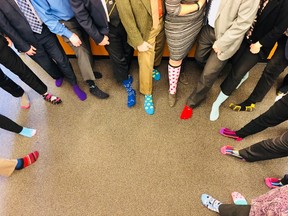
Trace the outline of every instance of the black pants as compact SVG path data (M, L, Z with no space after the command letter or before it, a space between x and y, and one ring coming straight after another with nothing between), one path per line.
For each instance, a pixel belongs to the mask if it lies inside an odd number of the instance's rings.
M0 128L7 130L12 132L19 133L22 131L23 127L19 125L10 119L0 114Z
M230 96L232 93L236 88L241 81L244 76L251 68L255 66L260 59L260 53L258 54L252 54L250 51L250 44L246 41L248 40L244 39L239 49L233 57L231 58L232 68L231 72L227 75L226 79L222 82L221 87L221 91L226 95Z
M113 68L113 72L115 77L118 82L121 82L128 79L129 70L130 68L134 50L127 42L127 34L122 24L120 23L117 27L113 26L114 25L109 24L109 33L108 35L110 44L108 46L104 46L109 54L111 61L112 59Z
M266 160L284 157L288 156L288 131L287 131L280 136L273 139L267 139L252 145L239 151L240 154L246 161L251 162ZM288 177L287 180L288 182Z
M221 204L219 207L219 215L222 216L249 216L250 211L251 207L251 205L244 205L226 204Z
M0 46L1 47L2 47L0 51L0 63L4 65L5 67L18 76L24 82L34 90L41 95L47 92L47 87L30 69L10 47L9 48L7 44L4 46ZM2 70L0 68L0 87L2 88L11 94L16 97L20 97L24 94L24 90L4 74ZM0 39L0 43L4 43L4 41Z
M275 81L278 77L285 69L288 65L288 61L285 57L285 46L287 39L287 38L284 34L278 41L278 46L271 59L267 64L263 72L261 77L253 91L249 97L250 100L256 103L257 102L261 102L265 96L271 88ZM284 80L283 84L285 85L288 81L288 77Z
M251 121L242 128L240 130L236 131L236 133L239 137L243 138L253 134L257 133L266 129L266 128L275 126L287 120L288 118L288 111L287 113L288 107L288 94L281 99L274 103L267 111Z
M36 54L30 57L36 62L54 79L58 79L63 77L67 78L68 82L72 85L75 85L77 82L76 77L70 63L68 58L65 53L57 38L55 34L51 33L47 27L43 23L43 29L41 34L34 33L34 36L37 38L38 44L35 48L37 49Z

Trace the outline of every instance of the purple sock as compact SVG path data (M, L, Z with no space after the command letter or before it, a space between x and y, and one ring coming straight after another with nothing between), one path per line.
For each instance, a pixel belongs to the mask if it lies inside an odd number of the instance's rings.
M60 78L55 80L55 83L56 87L61 87L63 83L64 78L62 77Z
M74 86L73 84L73 89L75 93L81 101L82 101L86 100L87 96L85 92L81 90L77 84L75 84Z

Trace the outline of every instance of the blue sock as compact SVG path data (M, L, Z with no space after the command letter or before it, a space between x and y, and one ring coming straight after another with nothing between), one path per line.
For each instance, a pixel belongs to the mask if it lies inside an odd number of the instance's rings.
M124 79L122 83L123 85L126 89L128 96L127 101L127 105L129 108L134 106L136 103L136 93L134 89L133 90L132 85L133 79L131 75L129 78L130 79L125 80Z
M17 159L17 164L15 168L17 170L19 170L23 168L24 164L24 162L22 158L21 159Z
M35 135L36 134L36 130L35 129L27 128L23 127L22 131L18 134L25 136L26 137L31 137Z

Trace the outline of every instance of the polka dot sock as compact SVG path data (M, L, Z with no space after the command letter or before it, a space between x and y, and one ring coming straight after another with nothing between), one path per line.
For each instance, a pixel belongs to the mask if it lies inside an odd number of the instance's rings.
M181 69L181 65L179 66L175 66L177 67L172 66L169 64L168 63L168 68L169 84L169 93L172 94L176 94L177 84L178 84L178 80L180 73Z

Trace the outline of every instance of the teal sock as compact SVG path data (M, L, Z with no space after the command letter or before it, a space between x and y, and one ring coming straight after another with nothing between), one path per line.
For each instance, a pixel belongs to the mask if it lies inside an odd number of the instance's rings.
M22 127L24 128L22 130L19 134L26 137L32 137L36 134L36 130L34 129Z

